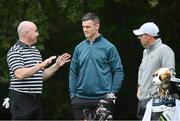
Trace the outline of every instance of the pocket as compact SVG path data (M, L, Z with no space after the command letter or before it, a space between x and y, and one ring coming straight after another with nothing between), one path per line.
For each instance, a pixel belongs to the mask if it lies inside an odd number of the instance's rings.
M76 96L74 96L71 100L71 105L74 105L75 104Z

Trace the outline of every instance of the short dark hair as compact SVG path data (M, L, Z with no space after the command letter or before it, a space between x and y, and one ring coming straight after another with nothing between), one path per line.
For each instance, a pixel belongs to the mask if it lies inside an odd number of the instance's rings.
M158 32L156 37L155 35L154 38L155 39L161 38L160 37L160 32Z
M160 38L160 36L154 36L154 39L156 39Z
M83 16L81 20L84 21L90 20L95 21L100 24L100 20L98 16L95 14L91 12L87 13Z

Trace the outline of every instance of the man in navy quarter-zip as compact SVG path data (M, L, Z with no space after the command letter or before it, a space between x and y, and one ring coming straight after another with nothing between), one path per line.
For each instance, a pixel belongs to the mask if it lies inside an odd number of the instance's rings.
M100 21L99 17L97 16L93 13L86 13L82 18L82 26L84 34L86 38L86 39L76 46L73 55L70 67L69 82L69 88L72 108L73 110L74 119L79 120L84 118L83 115L83 109L87 108L90 109L94 110L98 103L100 99L104 99L108 97L109 95L113 95L118 92L122 85L122 83L124 76L123 68L120 57L117 50L115 46L106 39L99 33Z

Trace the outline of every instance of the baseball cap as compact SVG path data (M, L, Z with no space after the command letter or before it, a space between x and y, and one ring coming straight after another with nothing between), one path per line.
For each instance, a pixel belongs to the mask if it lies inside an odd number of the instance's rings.
M138 36L143 34L147 34L153 36L158 36L159 29L157 25L155 23L151 22L146 22L148 23L144 23L139 29L133 30L133 33Z

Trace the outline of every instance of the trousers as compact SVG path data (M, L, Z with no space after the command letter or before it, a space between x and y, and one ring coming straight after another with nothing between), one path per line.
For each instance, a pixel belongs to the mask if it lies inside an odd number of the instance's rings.
M40 94L31 94L19 92L12 90L11 89L9 93L10 103L10 107L11 119L14 120L32 120L36 119L38 120L42 119L42 108Z
M74 120L84 120L85 116L84 118L85 109L89 110L89 112L94 112L95 114L96 109L97 109L99 101L101 100L99 99L92 100L80 98L78 97L74 97L71 101L71 105L73 110L73 114ZM113 106L112 102L110 103L107 105L106 104L106 109L110 111L111 115L113 110L113 108L112 110Z

